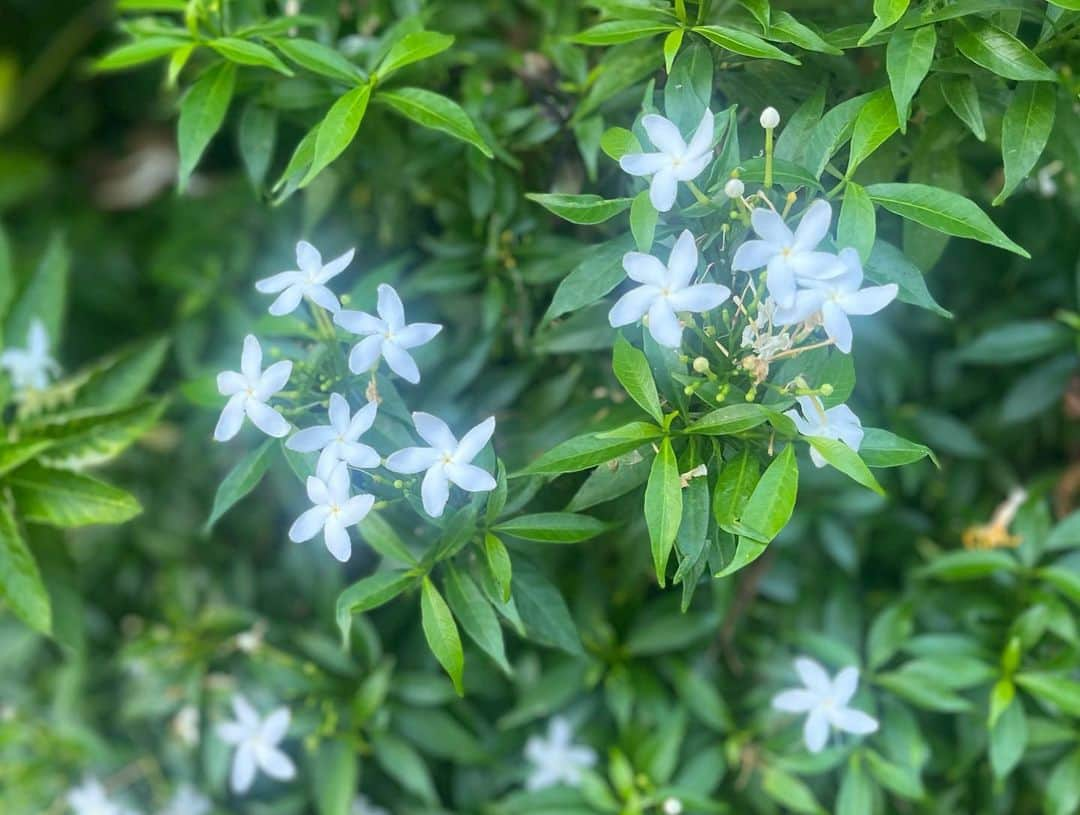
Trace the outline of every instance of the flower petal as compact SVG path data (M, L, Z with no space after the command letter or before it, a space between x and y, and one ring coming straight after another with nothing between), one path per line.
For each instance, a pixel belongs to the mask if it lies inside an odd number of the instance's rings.
M345 461L340 461L333 466L326 482L331 504L340 505L345 503L349 499L351 484L351 477Z
M846 707L834 708L830 716L831 723L838 729L852 734L863 735L875 732L879 726L877 720L862 711Z
M408 447L393 453L387 458L386 467L392 471L403 474L414 474L428 469L441 459L441 452L429 447Z
M444 466L432 466L426 473L421 485L421 493L422 501L425 511L433 518L441 517L449 497L449 482Z
M352 261L355 254L355 249L351 249L341 255L325 264L316 279L321 283L325 283L342 272Z
M299 305L303 297L305 289L303 285L298 283L286 288L270 306L268 310L271 315L278 316L283 316L292 313Z
M851 294L842 295L838 300L839 306L850 315L868 315L876 313L883 309L895 299L898 293L898 286L893 283L880 286L867 287Z
M229 399L222 411L214 431L213 440L220 442L227 442L237 435L243 423L244 415L244 404L247 397L242 393L237 393Z
M494 417L489 417L468 431L457 444L453 457L454 462L461 464L468 464L474 459L488 442L493 434L496 423Z
M651 306L660 296L660 288L650 285L643 285L627 291L615 304L609 312L609 322L612 327L618 327L634 323L641 319L649 310Z
M327 519L324 529L324 540L326 547L333 557L340 562L347 562L351 556L351 540L340 517L331 515Z
M838 282L842 282L847 272L847 268L836 256L826 252L812 251L793 252L788 256L787 261L792 271L802 285L811 286L817 286L820 281L826 288L837 287Z
M341 524L345 527L352 526L362 521L368 514L374 505L375 497L365 493L351 497L343 506L339 515Z
M648 327L651 334L658 343L669 348L677 348L681 345L682 326L670 304L662 297L653 302L648 313L649 320Z
M403 348L407 349L417 347L425 344L435 337L442 330L443 326L439 324L429 323L414 323L404 327L394 334L394 342Z
M739 246L732 259L732 270L737 271L751 271L766 266L769 262L778 252L777 246L767 241L761 240L748 240Z
M310 508L301 514L294 522L288 532L288 536L291 541L298 543L308 541L316 535L323 529L330 512L329 508L321 505Z
M254 780L256 772L256 765L253 747L249 742L243 742L238 746L234 756L230 776L230 787L235 794L243 794L250 788Z
M859 676L859 669L854 666L848 666L838 672L832 681L832 696L836 705L841 706L846 706L856 692Z
M260 729L260 736L267 744L276 745L284 738L288 730L291 719L290 710L286 707L279 707L273 711L262 721Z
M291 374L293 363L288 360L282 360L269 366L260 376L255 391L255 398L260 401L265 401L275 394L282 390L287 383Z
M335 429L327 425L320 425L299 430L286 441L286 447L294 451L306 453L321 450L334 441L337 435Z
M673 174L677 181L688 182L697 178L708 166L712 162L713 156L710 151L692 159L685 160L673 168Z
M241 361L241 371L244 377L251 383L257 382L261 374L262 356L262 350L258 340L254 335L249 334L244 337Z
M799 688L782 691L772 698L771 704L774 709L790 713L806 713L817 704L818 698L808 690Z
M318 505L324 505L330 503L330 496L329 491L324 479L320 476L308 476L305 483L307 496L312 503ZM324 473L328 478L329 472Z
M384 333L387 329L385 322L365 312L352 310L340 310L334 316L334 323L352 333L362 335L380 333Z
M303 280L303 275L295 271L284 271L256 281L255 286L256 290L262 293L277 293L282 291L290 286Z
M247 399L244 404L244 410L248 417L257 428L265 434L275 438L282 438L290 433L290 425L276 410L263 403L253 399Z
M704 283L688 287L669 296L668 302L676 311L707 312L717 307L729 298L731 291L728 287L718 284Z
M807 689L819 696L828 696L832 691L832 683L827 673L822 665L814 659L807 657L799 657L794 660L794 668Z
M344 431L345 438L352 440L356 440L365 432L370 429L377 415L378 403L373 400L368 402L355 413L352 417Z
M227 396L231 396L247 389L247 381L242 374L234 371L225 371L218 374L216 379L218 391L221 395Z
M348 360L350 371L357 375L370 371L377 363L381 355L384 339L381 334L372 334L354 345L350 353Z
M852 329L847 316L843 310L838 304L832 301L826 301L822 306L821 310L823 326L827 334L834 342L838 350L845 354L850 353L852 344Z
M279 749L271 747L263 747L258 754L259 765L265 773L276 780L287 781L295 777L296 770L295 765L291 758Z
M659 287L664 287L667 276L667 269L659 259L649 254L634 251L626 253L623 257L622 264L628 276L632 280L639 283Z
M481 468L468 464L449 463L445 467L446 477L459 487L469 492L485 492L493 490L496 486L496 481L493 476Z
M825 199L818 199L812 203L805 213L796 229L792 247L797 250L805 251L814 250L824 238L828 231L831 221L832 210L830 205Z
M307 286L304 293L314 303L324 309L332 313L338 312L341 308L340 303L336 295L326 286L316 284Z
M232 721L218 723L215 728L215 732L220 739L227 744L235 745L246 739L250 734L250 729L239 722Z
M378 452L368 445L354 442L345 442L340 444L340 456L349 466L360 469L370 469L378 467L381 463L382 459Z
M829 719L823 710L819 708L811 710L804 725L803 735L805 744L810 752L817 753L822 751L827 743L829 732Z
M338 435L344 435L348 430L351 417L351 411L347 399L342 395L338 393L332 393L329 398L327 413L328 412L329 425Z
M781 308L790 308L794 303L796 292L796 283L795 276L787 258L781 254L777 254L768 262L766 283L770 294Z
M309 242L301 240L296 244L296 261L299 269L309 274L318 271L322 265L321 253Z
M775 325L782 326L794 325L802 322L820 310L824 299L823 292L811 289L797 290L792 306L786 308L777 306L773 313L773 321Z
M677 197L677 179L673 171L665 168L654 175L650 183L650 201L658 212L665 213L671 210Z
M651 153L633 153L623 155L619 160L619 166L625 172L634 176L644 176L651 175L672 165L671 157L661 152Z
M452 455L458 446L458 441L446 423L441 419L431 414L423 412L414 412L412 416L417 432L431 447L448 455Z
M380 284L377 289L377 311L379 315L387 324L390 331L396 332L405 326L405 319L402 301L394 288L387 284Z
M668 119L657 114L649 114L644 116L641 123L653 145L659 150L671 156L683 156L686 152L687 146L678 129L674 123Z
M260 718L257 711L250 703L244 695L237 693L231 698L231 706L238 722L245 727L250 729L257 728L260 722Z
M687 286L697 270L698 258L698 250L693 236L690 231L684 229L676 241L670 254L667 266L668 273L665 277L665 283L674 290L678 290Z
M792 246L794 240L794 235L781 216L769 207L757 207L751 214L751 223L756 234L770 244L777 250Z
M416 384L420 381L420 372L413 357L394 341L387 340L382 343L381 352L390 370L409 383Z

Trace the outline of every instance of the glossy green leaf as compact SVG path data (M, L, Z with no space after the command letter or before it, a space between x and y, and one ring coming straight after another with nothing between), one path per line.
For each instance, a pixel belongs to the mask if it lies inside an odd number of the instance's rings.
M420 88L400 88L392 91L382 90L376 96L377 101L388 106L405 117L425 127L441 131L475 147L486 157L492 158L494 154L467 114L457 103L445 96Z
M314 141L310 164L299 186L305 187L326 167L339 156L351 144L357 133L368 106L371 94L371 86L366 84L349 91L337 99L319 125Z
M215 523L231 508L254 489L262 479L268 468L278 447L275 439L267 439L261 444L241 457L221 482L215 494L213 507L204 527L204 532L208 533Z
M553 543L575 543L588 540L606 531L609 527L607 523L585 515L566 512L546 512L519 516L503 522L494 527L494 531L531 541Z
M1050 137L1054 122L1057 100L1054 86L1044 82L1022 82L1017 85L1003 118L1001 140L1004 165L1004 186L993 201L994 205L1000 205L1033 170L1044 150Z
M604 222L629 208L633 200L632 198L606 199L593 194L582 194L578 195L527 193L525 197L539 204L552 213L572 223L590 225Z
M141 513L141 506L130 493L83 474L48 468L35 464L27 464L7 476L20 515L30 522L65 528L102 524L120 524Z
M871 94L859 111L854 123L851 138L850 158L845 176L850 177L862 162L871 155L890 137L897 131L899 126L895 104L889 88L883 88Z
M740 29L719 25L708 25L704 26L695 26L692 30L713 43L735 53L754 58L778 60L796 65L802 64L798 60L770 43L754 35Z
M982 114L978 91L972 79L967 76L957 76L955 77L942 77L940 83L943 96L948 106L968 127L980 142L986 140L986 132Z
M613 369L616 377L631 398L659 424L664 420L658 393L648 361L644 353L630 344L621 334L617 339L613 351Z
M450 48L454 41L453 36L431 31L419 31L408 33L393 44L375 71L380 80L385 80L392 73L406 66L422 60L428 59Z
M0 500L0 601L24 623L40 633L50 634L52 627L52 613L50 599L33 556L18 527L16 520L6 502Z
M1056 82L1058 77L1042 60L1017 38L1004 30L984 21L971 27L961 27L955 32L954 41L959 51L972 62L1001 77L1019 81Z
M375 573L358 581L341 592L336 602L336 621L347 644L351 628L353 615L371 610L388 602L416 583L417 578L413 573L402 570L388 570Z
M464 655L458 630L449 607L430 578L424 577L422 582L421 601L421 622L426 641L433 654L449 676L458 694L464 695L463 677L464 663Z
M678 532L683 510L682 492L678 465L669 439L664 437L654 460L645 492L644 512L657 579L661 587L666 584L666 567Z
M575 437L557 445L515 475L552 475L583 470L611 460L622 454L639 447L646 442L659 437L663 432L656 426L642 421L623 426L617 433L590 433Z
M512 672L506 657L502 631L494 610L470 576L466 573L450 566L445 573L444 589L449 607L467 635L508 675Z
M891 35L886 52L886 66L901 132L907 132L907 121L911 113L911 102L930 69L937 43L936 28L931 25L918 28L897 30Z
M180 105L180 113L177 128L177 138L179 153L179 177L181 189L186 187L189 178L210 141L222 126L234 92L236 76L236 65L230 62L222 62L208 69L191 88L184 97Z
M861 458L858 453L839 440L820 437L807 437L806 440L830 465L861 485L881 495L885 494L883 489Z
M316 41L300 37L270 38L269 41L291 61L311 72L345 83L356 84L366 81L366 77L363 71L335 49Z
M675 25L655 23L639 19L629 19L627 20L612 20L599 23L571 37L569 41L585 45L612 45L629 42L674 30Z
M240 65L268 68L286 76L293 76L293 71L286 66L274 52L267 48L254 42L232 37L222 37L207 42L209 46L230 61Z
M122 70L143 65L171 54L178 49L191 45L191 40L178 37L159 35L139 38L116 48L96 61L93 66L95 71L106 72Z
M844 194L837 225L836 241L839 248L850 247L855 248L864 264L870 259L876 236L876 221L874 205L864 187L850 180L844 187Z
M928 457L936 463L936 458L930 448L903 438L889 431L876 428L864 428L864 434L858 453L867 466L878 468L904 466Z

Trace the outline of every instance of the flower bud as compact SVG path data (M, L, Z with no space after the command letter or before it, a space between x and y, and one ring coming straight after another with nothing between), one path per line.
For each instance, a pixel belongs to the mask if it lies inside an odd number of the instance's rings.
M709 371L710 367L708 359L701 356L699 356L694 359L692 366L694 371L700 374L703 374Z
M832 395L834 391L834 386L828 383L824 383L820 388L820 394L823 396L828 397Z
M776 128L780 123L780 116L778 112L775 108L770 106L763 110L760 117L760 123L763 128L771 130Z
M663 801L661 809L662 809L663 815L682 815L683 811L683 806L681 801L674 797L668 797Z
M745 187L742 181L737 178L731 178L726 183L724 187L724 192L726 196L732 199L741 198L745 191Z

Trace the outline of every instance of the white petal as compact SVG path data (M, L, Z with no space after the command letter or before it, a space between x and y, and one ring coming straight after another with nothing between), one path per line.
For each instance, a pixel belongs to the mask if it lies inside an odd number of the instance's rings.
M425 510L431 517L436 518L442 515L449 497L449 481L445 472L445 468L441 466L432 466L427 472L422 482L421 489L422 502Z
M485 492L493 490L496 486L496 479L484 470L471 464L463 464L451 463L446 465L445 472L448 479L461 488L469 492Z
M380 334L372 334L354 345L349 356L349 369L355 374L361 374L370 371L377 363L382 351L384 339Z
M754 230L758 236L774 246L778 250L792 245L795 237L780 215L770 208L764 207L757 207L751 214L751 222Z
M375 496L368 494L359 494L349 499L343 506L339 514L340 522L344 527L348 527L357 524L365 518L373 507L375 500Z
M852 734L863 735L875 732L878 728L877 720L865 713L851 708L841 707L833 710L830 718L832 723L836 728Z
M343 453L343 444L337 440L335 435L334 440L329 443L322 451L317 461L316 468L316 472L320 478L325 475L328 478L330 474L338 464L344 460Z
M332 427L325 425L319 425L300 430L291 436L286 443L286 447L297 452L313 452L324 448L335 440L337 434Z
M261 401L265 401L284 388L290 377L293 363L288 360L282 360L271 365L263 372L258 381L258 385L255 389L255 398Z
M883 309L897 297L898 285L891 283L881 286L868 287L853 293L841 296L838 301L840 305L849 315L868 315L873 314Z
M340 457L352 467L360 469L371 469L380 466L382 459L378 452L368 445L354 442L345 442L340 444Z
M306 273L311 273L319 270L322 265L321 253L309 242L301 240L296 244L296 261L299 268Z
M842 309L835 302L827 301L822 306L821 310L823 326L827 334L834 342L837 348L843 353L850 353L852 342L852 329L847 316Z
M799 657L794 660L794 667L801 680L808 689L819 696L828 696L832 691L832 682L823 666L814 659L807 657Z
M216 725L215 731L219 738L225 743L235 745L246 739L250 734L250 728L238 722L232 721L222 722Z
M473 460L488 442L493 434L496 423L494 417L489 417L468 431L460 440L453 455L454 462L461 464L467 464Z
M713 142L715 121L714 116L710 109L707 107L688 145L687 156L696 157L703 153L710 151Z
M295 271L285 271L257 281L255 285L256 290L262 293L277 293L282 291L292 285L303 281L303 275Z
M688 287L669 296L668 302L676 311L707 312L717 307L728 299L731 293L729 288L720 284L704 283Z
M442 329L443 325L430 323L414 323L404 327L394 334L394 342L403 348L407 349L417 347L425 344L435 337Z
M694 180L706 169L713 159L712 152L707 152L693 159L685 160L675 167L672 171L677 181L688 182Z
M752 271L765 266L778 252L777 246L767 241L761 240L748 240L739 246L732 259L732 269L736 271Z
M795 232L795 239L792 247L797 250L807 251L815 249L827 233L830 225L832 212L830 204L825 199L818 199L812 203L803 216Z
M773 313L773 321L775 325L782 326L794 325L804 321L820 310L825 295L820 291L807 289L797 291L792 305L787 308L777 306Z
M338 312L341 307L337 297L330 289L322 285L308 285L304 293L310 300L322 308L332 313Z
M317 278L321 283L325 283L342 272L351 262L355 254L355 249L351 249L341 255L325 264Z
M863 271L861 261L857 251L851 247L847 247L840 250L837 257L845 269L844 277L847 290L851 291L855 291L862 285L863 277Z
M256 771L256 763L253 749L250 743L245 742L239 745L234 755L230 777L230 787L235 794L243 794L250 788L254 780Z
M797 277L802 285L815 286L820 281L824 281L828 287L835 287L838 282L843 282L848 272L847 268L836 256L826 252L812 251L791 252L787 259L792 271Z
M394 341L387 340L382 343L381 352L390 370L409 383L414 384L420 382L420 373L415 361L411 355Z
M226 396L231 396L247 389L247 381L242 374L234 371L225 371L217 374L217 387L220 394Z
M805 721L803 734L806 747L813 753L819 753L826 745L829 733L829 721L824 711L819 708L814 708Z
M676 290L683 288L689 283L697 269L698 257L698 250L692 234L687 230L683 230L676 241L669 257L666 284Z
M294 284L284 290L270 306L268 310L271 315L278 316L283 316L292 313L299 305L303 297L305 288L302 284Z
M663 169L671 167L672 163L671 157L660 152L652 153L636 153L623 155L619 161L620 168L629 174L635 176L644 176L651 175Z
M330 495L329 490L323 476L329 477L329 471L325 471L322 475L316 476L309 476L306 480L306 490L308 498L313 504L320 505L325 505L330 503Z
M288 730L292 715L287 707L279 707L270 713L262 722L260 732L262 739L269 744L277 744L284 738Z
M858 685L859 671L856 666L848 666L841 670L834 678L832 684L832 697L837 706L845 706L855 694Z
M244 337L241 361L241 371L243 375L249 382L253 383L257 381L261 375L262 355L261 347L255 335L250 334Z
M264 747L259 753L259 765L265 773L276 780L287 781L295 777L296 770L295 765L289 756L274 747Z
M444 421L434 415L423 412L414 412L412 416L416 429L421 438L434 448L447 454L453 454L458 445L458 441Z
M787 713L805 713L815 706L819 698L806 689L790 689L781 692L774 696L771 702L773 708Z
M351 478L346 462L339 461L332 469L326 482L330 503L338 505L344 504L349 498L351 483Z
M778 305L783 308L790 308L794 303L796 292L796 283L794 274L790 265L782 254L777 254L769 261L766 281L769 292Z
M667 269L659 259L651 255L635 251L626 253L623 257L622 264L624 269L631 280L642 284L660 287L664 287L667 277Z
M651 335L660 345L670 348L677 348L681 345L682 327L675 313L669 303L663 297L654 301L648 312L649 321L648 326Z
M677 194L677 180L673 171L666 169L658 172L654 175L650 183L650 201L658 212L665 213L671 210L675 202Z
M331 428L338 434L344 435L348 431L351 417L351 411L347 399L339 393L332 393L329 399L328 408L328 417Z
M228 401L222 411L214 431L214 439L219 442L227 442L236 436L242 426L244 417L244 404L246 400L245 394L239 393L232 396Z
M333 557L342 563L348 561L351 555L351 540L340 518L332 516L327 519L324 529L324 539L326 547Z
M660 288L650 285L643 285L626 292L615 304L609 312L609 322L612 327L618 327L634 323L641 319L649 310L651 306L660 296Z
M27 337L27 349L33 357L43 357L48 355L50 345L49 336L44 322L38 318L34 318L30 324Z
M276 410L261 402L251 399L247 399L244 404L245 413L255 426L264 433L272 437L279 438L289 435L290 425Z
M827 462L820 452L812 446L809 451L811 459L816 468L820 469L826 466Z
M410 447L392 453L387 459L386 465L391 471L403 474L411 474L423 471L428 469L441 459L441 453L433 448L417 447Z
M386 322L389 329L394 333L404 327L405 323L403 304L395 289L387 284L380 284L377 289L377 311L380 317Z
M666 118L657 114L648 114L642 118L642 125L648 135L651 142L657 149L671 156L684 156L687 146L678 129L673 122Z
M291 526L288 532L288 536L291 541L299 543L310 540L322 530L330 511L327 506L315 506L302 513Z
M231 700L231 706L238 722L247 728L252 729L257 728L260 722L260 718L257 711L250 703L244 695L238 693L233 696Z
M365 312L350 310L340 310L334 316L334 323L352 333L362 335L380 333L384 333L387 329L385 322Z

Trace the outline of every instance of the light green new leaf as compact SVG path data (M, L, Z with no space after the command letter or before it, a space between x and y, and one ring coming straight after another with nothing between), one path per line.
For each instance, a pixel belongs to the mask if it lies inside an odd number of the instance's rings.
M1057 101L1054 85L1042 82L1020 82L1017 86L1003 118L1001 139L1004 168L1004 187L993 200L994 205L1000 205L1032 171L1046 146L1053 128Z
M216 492L211 512L204 527L204 533L208 533L216 522L220 518L239 501L248 494L259 484L273 459L273 452L278 449L275 439L269 438L256 448L241 457L222 481Z
M669 439L664 437L652 466L644 497L644 514L649 533L652 555L658 582L662 588L666 582L666 568L680 525L682 513L682 494L679 468Z
M375 573L351 585L341 592L336 602L336 620L343 637L344 643L348 643L353 614L369 611L382 605L396 597L415 583L417 578L413 573L402 570L389 570Z
M457 627L449 607L429 577L424 577L422 582L421 601L421 624L427 642L432 652L449 676L459 696L464 696L463 678L464 658L462 646Z
M7 476L19 512L27 521L65 528L102 524L120 524L141 513L141 506L130 493L83 474L48 468L30 462Z
M0 477L36 457L54 442L50 439L34 439L15 442L6 442L0 441Z
M499 590L501 598L504 603L509 602L511 597L512 579L512 563L505 545L495 534L487 533L484 539L484 547L485 563Z
M584 45L614 45L633 41L666 32L675 30L676 26L669 24L661 24L640 19L635 20L612 20L599 23L571 37L569 41Z
M434 56L448 49L454 42L453 36L431 31L418 31L407 34L392 45L376 70L379 80L385 80L392 73L408 65Z
M738 403L718 408L695 421L686 429L687 433L717 436L735 434L758 426L769 420L773 414L772 410L760 404L754 403Z
M269 38L269 41L291 61L312 72L335 80L352 84L357 84L366 81L365 73L335 49L313 40L299 37Z
M117 71L139 66L171 54L177 49L190 45L192 41L178 37L159 35L157 36L142 37L132 42L123 44L96 61L93 65L93 70L97 72Z
M488 158L493 158L493 152L479 132L466 112L454 101L442 95L420 88L401 88L391 91L380 91L376 97L376 101L385 104L411 120L423 126L444 132L473 146Z
M502 630L492 606L468 574L448 565L443 586L449 606L467 635L475 642L477 646L493 659L503 672L507 674L513 673L511 667L507 660Z
M800 66L800 61L768 42L757 36L739 29L718 25L696 26L692 30L715 44L735 53L756 58L778 60Z
M679 28L669 32L664 39L663 46L663 50L665 65L665 71L670 75L672 71L673 64L678 55L680 49L685 35L685 29Z
M50 599L33 556L21 534L16 521L6 501L0 501L0 599L19 619L38 632L49 634L52 629L52 616Z
M371 86L366 84L349 91L340 97L331 107L319 125L314 141L310 165L299 187L306 186L350 145L356 135L369 103L371 92Z
M620 127L610 127L601 135L600 144L601 150L610 158L617 162L624 154L641 152L642 148L636 136L630 130Z
M181 189L185 188L191 174L212 138L222 126L234 92L237 66L231 62L223 62L208 69L189 90L181 102L177 134L179 157L179 182Z
M651 248L654 240L659 214L653 205L647 189L641 191L633 200L630 211L630 227L638 251L647 253Z
M855 481L880 495L885 495L884 490L857 453L841 441L820 437L807 437L807 441L829 464Z
M295 75L270 49L256 43L238 38L230 37L223 37L208 41L209 46L232 62L242 65L268 68L286 76Z
M858 42L860 46L864 44L882 31L896 23L906 12L911 0L874 0L873 9L875 20L867 30L860 38Z
M1022 42L1011 34L987 22L982 22L972 27L962 27L955 34L954 41L959 51L972 62L1001 77L1019 81L1034 81L1057 82L1058 76L1045 63Z
M889 88L881 88L870 95L856 117L852 131L850 157L845 175L850 178L860 164L898 130L899 126L895 104Z
M839 248L852 247L856 249L863 264L869 260L876 237L876 217L873 203L863 186L849 181L844 188L844 195L838 220L836 241Z
M616 340L613 351L613 369L616 377L633 400L659 424L663 422L663 416L659 396L648 361L644 353L630 344L621 334Z
M609 527L607 523L586 515L568 512L547 512L519 516L503 522L494 527L494 531L502 533L526 540L551 543L575 543L588 540L607 531Z
M901 29L894 32L890 38L886 52L886 66L901 132L906 133L907 121L910 115L912 99L928 73L933 59L937 41L936 28L931 25L910 29Z
M592 225L606 221L630 207L633 199L629 198L605 199L595 194L553 194L527 193L525 197L539 204L549 211L563 219L575 224Z
M80 469L106 463L124 451L157 423L167 404L165 399L142 402L121 410L102 412L96 410L76 411L71 414L59 414L26 424L26 437L40 437L52 440L50 447L42 453L40 461L46 465L68 469Z

